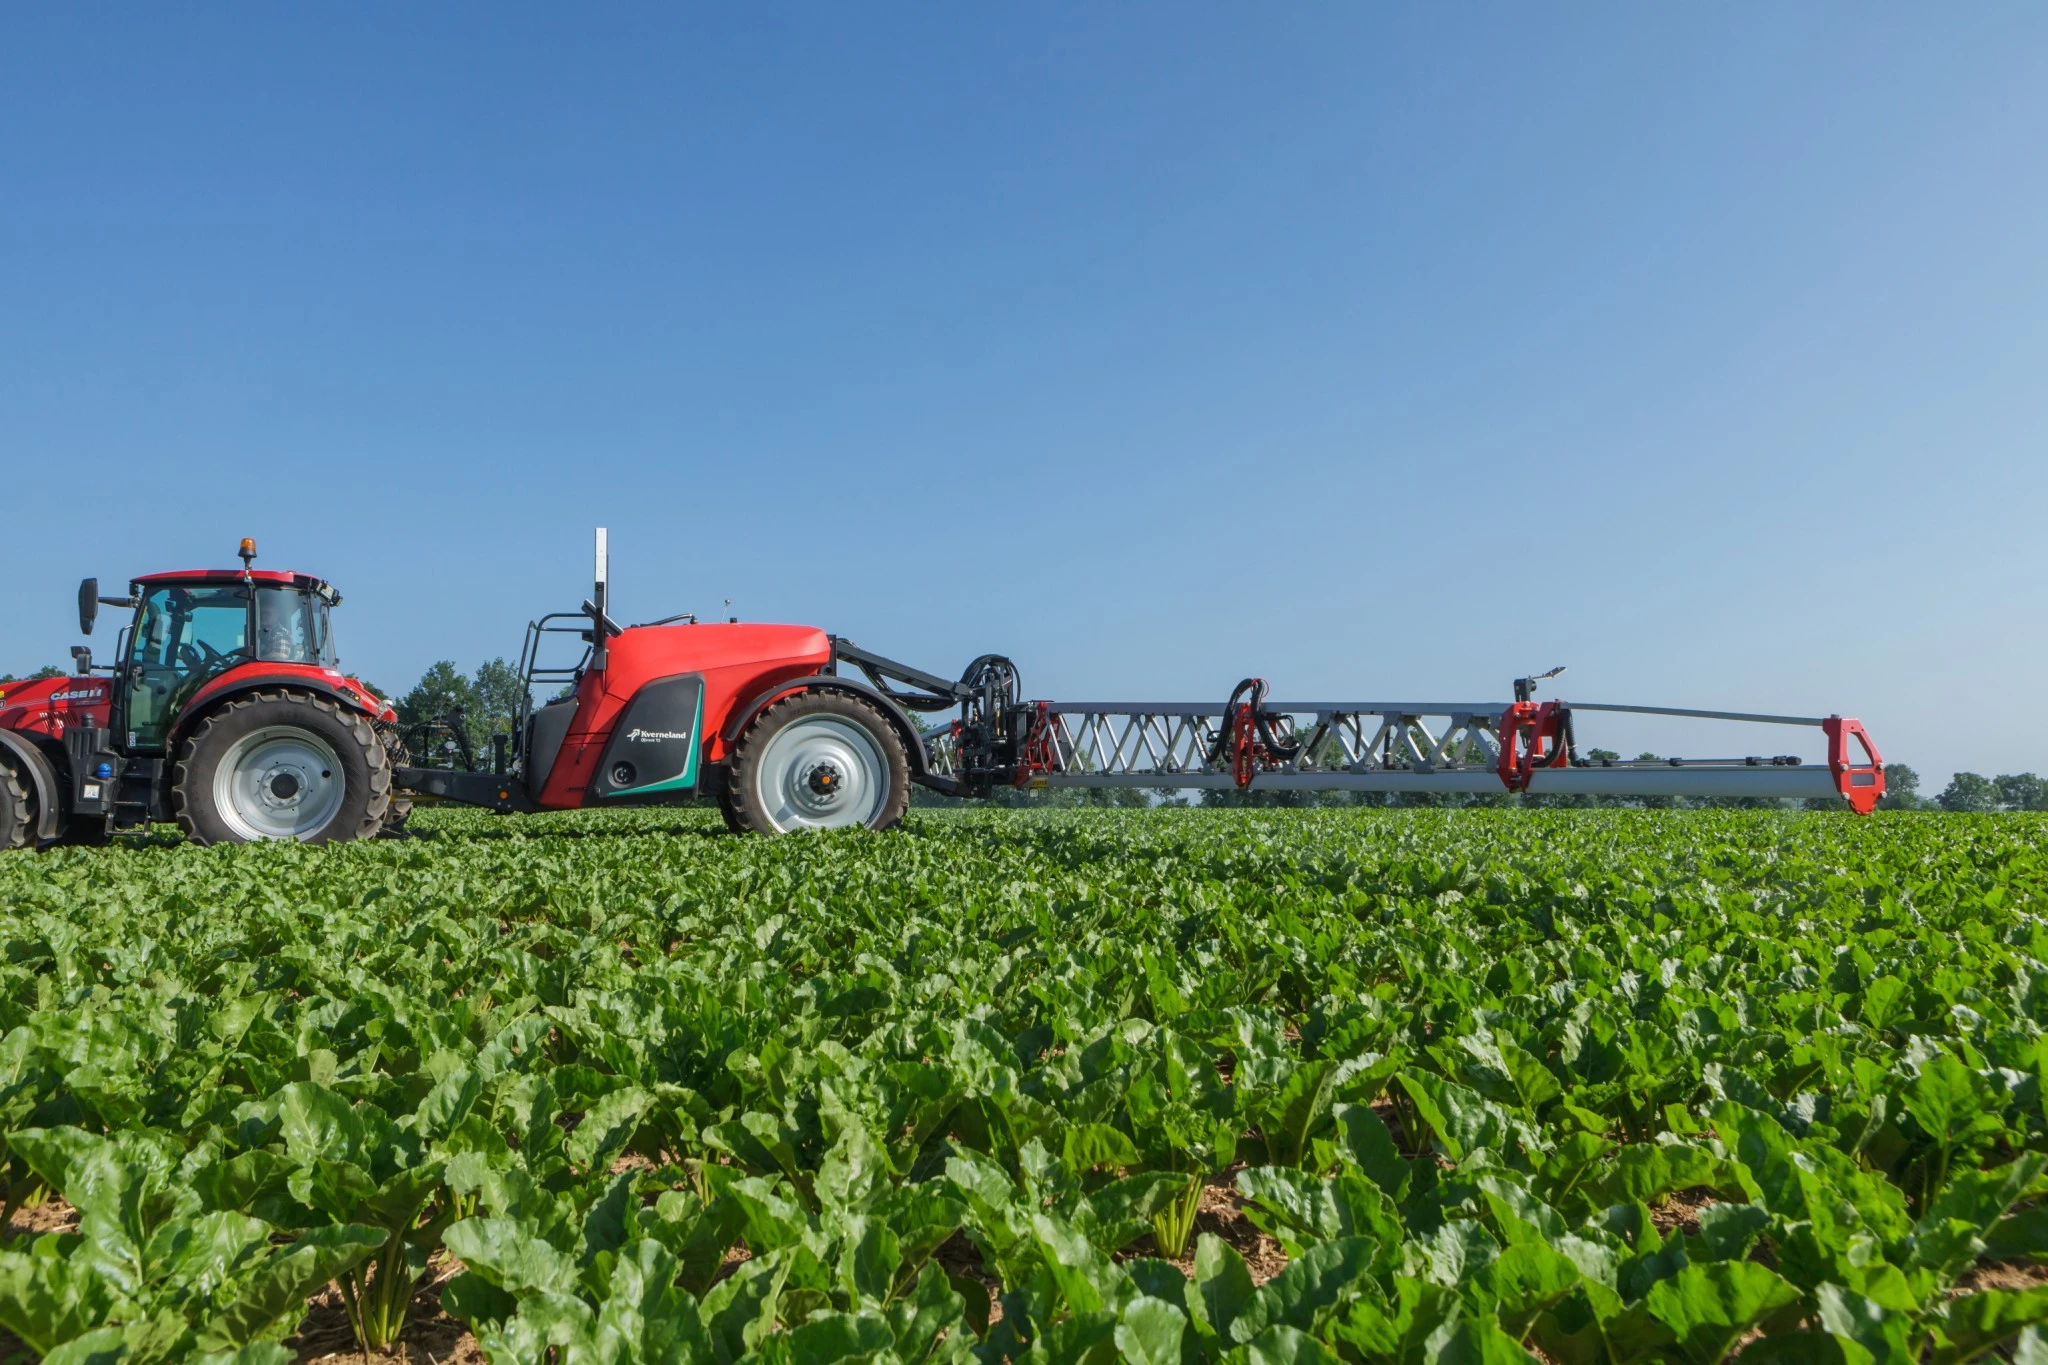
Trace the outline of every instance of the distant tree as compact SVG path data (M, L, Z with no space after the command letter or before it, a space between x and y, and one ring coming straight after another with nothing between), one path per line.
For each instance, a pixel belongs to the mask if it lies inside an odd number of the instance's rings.
M1936 799L1937 804L1945 811L1974 813L1989 812L1997 809L1999 802L1998 788L1991 780L1975 773L1958 772Z
M525 696L518 670L501 657L480 665L472 681L476 712L484 734L510 733L525 713Z
M409 736L419 727L434 723L450 722L459 716L461 727L474 752L478 752L481 732L471 713L478 708L474 684L449 660L440 660L431 665L412 688L399 699L395 706L402 726ZM435 734L428 741L434 748L455 743L444 734ZM416 753L415 758L425 760L429 755Z
M1903 763L1886 763L1884 767L1885 794L1878 804L1881 809L1894 810L1912 810L1922 808L1926 803L1919 794L1919 776L1913 768ZM1839 802L1831 798L1823 803L1831 808L1837 807Z
M0 684L38 681L66 676L65 670L54 666L46 666L25 677L17 677L11 674L0 675Z
M473 685L457 668L452 660L439 660L430 666L410 690L398 700L396 707L402 722L409 724L445 719L453 710L470 708L476 701Z
M2001 775L1994 779L1999 805L2007 811L2048 811L2048 781L2030 772L2026 773Z

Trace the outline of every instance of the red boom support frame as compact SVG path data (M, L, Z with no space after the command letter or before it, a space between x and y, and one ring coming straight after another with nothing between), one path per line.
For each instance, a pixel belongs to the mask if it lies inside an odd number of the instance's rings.
M1829 745L1828 761L1838 789L1853 810L1860 814L1870 814L1886 791L1881 757L1860 720L1831 715L1823 721L1822 728ZM1868 762L1858 763L1851 760L1848 742L1853 736L1864 752Z
M1519 701L1512 703L1502 715L1499 722L1500 751L1497 772L1509 792L1525 792L1536 769L1566 767L1570 761L1570 749L1565 729L1568 710L1562 702L1553 701Z

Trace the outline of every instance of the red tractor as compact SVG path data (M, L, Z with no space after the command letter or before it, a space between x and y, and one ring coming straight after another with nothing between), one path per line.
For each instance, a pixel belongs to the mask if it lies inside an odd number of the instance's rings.
M360 683L336 669L328 612L341 598L326 582L303 574L253 569L254 542L242 541L243 568L171 572L135 578L126 597L100 597L95 579L84 580L79 597L81 631L90 634L100 604L133 608L111 666L94 668L89 647L74 647L78 676L0 686L0 849L53 841L100 842L113 832L173 818L192 839L208 843L288 838L319 842L375 835L404 810L394 806L395 713Z
M242 568L147 575L122 598L100 598L95 579L80 585L81 628L89 634L100 603L134 609L111 666L94 668L89 648L74 647L80 674L0 690L0 847L92 840L170 818L199 843L286 839L325 843L398 831L414 799L457 801L507 812L717 799L732 830L771 833L859 825L881 830L902 818L913 783L952 796L984 796L1001 787L1259 789L1464 797L1504 791L1542 797L1806 800L1869 812L1884 794L1883 765L1868 734L1855 719L1534 700L1535 689L1562 670L1515 680L1513 702L1268 702L1263 679L1245 679L1224 703L1024 701L1010 660L983 654L956 681L901 664L810 626L699 623L688 615L622 628L608 614L605 533L599 530L593 598L530 624L521 657L522 715L480 764L457 716L445 719L447 766L413 766L394 711L336 667L328 616L340 595L316 577L253 569L254 542L242 541ZM1627 760L1578 748L1575 716L1610 712L1807 729L1826 741L1824 763L1791 753ZM544 664L548 644L573 636L576 658ZM958 709L950 725L927 729L912 714Z

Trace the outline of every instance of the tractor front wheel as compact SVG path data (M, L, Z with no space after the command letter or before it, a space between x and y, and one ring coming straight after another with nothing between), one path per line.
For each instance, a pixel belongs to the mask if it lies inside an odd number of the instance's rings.
M807 690L773 703L749 726L734 749L724 810L730 827L763 834L859 826L888 829L900 820L908 804L910 777L905 749L892 723L872 705L843 693Z
M263 840L291 840L319 844L376 836L383 824L391 802L392 774L389 756L369 719L323 697L303 693L263 691L234 700L204 720L184 744L173 790L177 821L187 837L201 844Z
M0 851L24 847L32 841L33 813L26 785L21 777L4 757L0 757Z

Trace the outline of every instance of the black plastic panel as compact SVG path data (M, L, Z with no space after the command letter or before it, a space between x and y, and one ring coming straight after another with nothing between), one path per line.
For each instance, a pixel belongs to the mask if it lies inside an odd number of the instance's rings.
M661 678L642 687L618 719L592 782L591 792L596 798L631 797L683 798L693 794L697 779L704 684L703 675L696 673Z
M577 710L578 702L572 698L551 703L534 712L528 720L528 741L523 770L526 787L531 796L538 800Z

